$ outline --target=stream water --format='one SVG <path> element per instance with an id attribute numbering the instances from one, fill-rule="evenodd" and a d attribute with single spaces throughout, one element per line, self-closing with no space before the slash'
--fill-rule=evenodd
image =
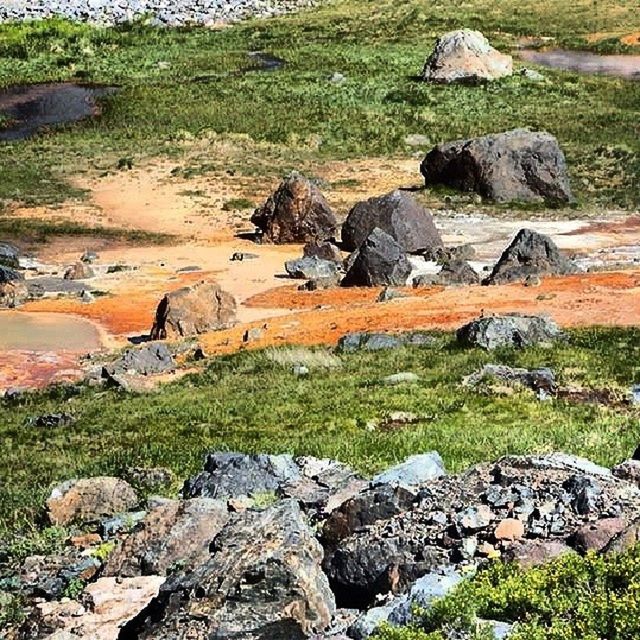
<path id="1" fill-rule="evenodd" d="M 91 322 L 76 317 L 60 314 L 34 313 L 14 311 L 0 311 L 0 351 L 22 350 L 37 351 L 72 351 L 81 352 L 95 350 L 102 346 L 98 329 Z"/>
<path id="2" fill-rule="evenodd" d="M 541 50 L 524 49 L 517 54 L 523 61 L 551 68 L 597 75 L 610 75 L 640 80 L 640 55 L 601 55 L 589 52 L 571 51 L 559 49 Z"/>

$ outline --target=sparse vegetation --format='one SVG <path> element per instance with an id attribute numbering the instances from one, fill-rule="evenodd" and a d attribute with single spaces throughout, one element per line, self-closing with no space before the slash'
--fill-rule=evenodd
<path id="1" fill-rule="evenodd" d="M 435 347 L 341 355 L 341 367 L 328 366 L 336 357 L 321 349 L 316 356 L 304 356 L 311 375 L 297 378 L 291 368 L 307 350 L 285 349 L 281 359 L 271 351 L 244 352 L 211 360 L 203 372 L 163 387 L 162 393 L 139 395 L 83 388 L 55 388 L 0 405 L 0 433 L 6 445 L 0 469 L 4 487 L 0 501 L 0 518 L 5 534 L 28 527 L 37 519 L 51 484 L 67 478 L 119 473 L 129 466 L 169 466 L 181 480 L 197 471 L 207 450 L 227 450 L 314 455 L 342 460 L 369 474 L 419 451 L 439 450 L 451 472 L 509 453 L 561 450 L 583 455 L 609 466 L 630 456 L 640 438 L 637 409 L 557 400 L 540 402 L 527 390 L 509 396 L 484 394 L 461 386 L 461 379 L 489 361 L 517 366 L 552 366 L 562 383 L 593 388 L 612 387 L 624 397 L 639 375 L 640 332 L 635 329 L 590 329 L 572 333 L 569 341 L 550 350 L 505 350 L 497 354 L 459 349 L 449 335 L 442 335 Z M 78 418 L 72 428 L 30 429 L 24 426 L 27 417 L 61 410 L 61 406 Z M 367 430 L 367 424 L 391 411 L 405 411 L 429 418 L 397 430 Z M 394 387 L 379 384 L 383 376 L 409 370 L 421 376 L 419 384 Z"/>
<path id="2" fill-rule="evenodd" d="M 438 33 L 462 26 L 481 29 L 500 49 L 511 50 L 523 36 L 554 38 L 554 45 L 598 49 L 601 41 L 586 38 L 589 33 L 623 34 L 640 29 L 632 0 L 607 0 L 594 19 L 591 0 L 580 0 L 569 12 L 560 0 L 545 3 L 478 0 L 466 5 L 378 2 L 338 0 L 313 11 L 260 22 L 253 21 L 220 31 L 196 28 L 165 30 L 139 23 L 107 29 L 56 21 L 0 27 L 0 86 L 14 83 L 80 78 L 86 82 L 122 85 L 119 93 L 106 99 L 101 120 L 74 125 L 23 143 L 4 145 L 0 198 L 32 201 L 54 201 L 78 195 L 65 180 L 72 172 L 111 170 L 124 157 L 130 167 L 141 159 L 161 154 L 180 160 L 191 146 L 213 133 L 223 136 L 245 134 L 257 144 L 279 144 L 280 158 L 258 173 L 285 172 L 305 161 L 373 155 L 405 155 L 413 151 L 403 143 L 407 134 L 427 135 L 432 142 L 520 126 L 550 129 L 566 150 L 580 201 L 605 205 L 636 206 L 640 201 L 637 176 L 640 171 L 639 123 L 640 86 L 637 82 L 544 70 L 548 82 L 533 82 L 518 76 L 488 86 L 472 87 L 431 86 L 415 79 Z M 267 74 L 251 69 L 247 51 L 265 50 L 287 60 L 284 69 Z M 226 168 L 242 175 L 256 170 L 246 156 Z M 329 81 L 335 71 L 347 79 L 338 85 Z"/>

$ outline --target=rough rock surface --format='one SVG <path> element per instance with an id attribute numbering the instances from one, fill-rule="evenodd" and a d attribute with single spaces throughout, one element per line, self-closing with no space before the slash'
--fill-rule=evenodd
<path id="1" fill-rule="evenodd" d="M 285 500 L 263 511 L 249 511 L 234 515 L 212 543 L 210 559 L 191 571 L 174 573 L 161 588 L 160 594 L 127 629 L 128 636 L 146 640 L 160 638 L 175 640 L 185 640 L 189 638 L 254 639 L 266 638 L 300 640 L 329 626 L 335 610 L 335 602 L 326 577 L 321 570 L 322 549 L 295 501 Z"/>
<path id="2" fill-rule="evenodd" d="M 337 282 L 337 277 L 338 264 L 333 260 L 328 260 L 313 256 L 315 257 L 304 257 L 300 259 L 292 260 L 285 262 L 285 269 L 288 275 L 294 278 L 301 279 L 324 280 L 332 279 Z"/>
<path id="3" fill-rule="evenodd" d="M 320 190 L 307 179 L 298 175 L 293 175 L 282 182 L 274 194 L 270 196 L 262 207 L 256 210 L 251 219 L 252 223 L 262 231 L 264 239 L 277 244 L 324 241 L 334 238 L 336 234 L 337 222 L 334 214 Z"/>
<path id="4" fill-rule="evenodd" d="M 440 477 L 446 474 L 444 463 L 440 455 L 435 450 L 427 453 L 413 455 L 409 457 L 401 463 L 386 470 L 372 477 L 372 485 L 387 485 L 403 487 L 411 491 L 417 491 L 423 484 Z"/>
<path id="5" fill-rule="evenodd" d="M 553 395 L 558 391 L 554 372 L 548 368 L 530 369 L 509 367 L 505 365 L 488 364 L 463 379 L 463 385 L 473 387 L 486 383 L 497 381 L 510 385 L 521 386 L 534 391 L 541 396 Z"/>
<path id="6" fill-rule="evenodd" d="M 173 500 L 167 501 L 152 510 L 109 556 L 103 575 L 108 576 L 166 575 L 169 570 L 176 566 L 191 568 L 197 566 L 208 559 L 210 543 L 228 521 L 229 515 L 226 502 L 205 498 L 197 498 L 190 500 Z"/>
<path id="7" fill-rule="evenodd" d="M 339 504 L 362 489 L 366 484 L 349 466 L 334 461 L 309 457 L 294 458 L 289 455 L 251 455 L 239 453 L 224 453 L 214 452 L 206 457 L 204 471 L 186 481 L 182 492 L 186 498 L 201 497 L 222 499 L 250 497 L 254 498 L 269 495 L 282 498 L 294 498 L 307 508 L 320 512 L 333 509 Z"/>
<path id="8" fill-rule="evenodd" d="M 38 604 L 36 618 L 30 628 L 31 638 L 46 636 L 55 640 L 118 640 L 123 626 L 137 615 L 158 593 L 165 578 L 157 576 L 140 577 L 119 579 L 104 577 L 87 586 L 83 594 L 83 603 L 74 600 L 46 602 Z"/>
<path id="9" fill-rule="evenodd" d="M 431 346 L 435 343 L 435 338 L 428 334 L 420 332 L 413 332 L 392 334 L 386 333 L 355 332 L 344 335 L 339 340 L 336 349 L 339 352 L 352 352 L 360 350 L 369 351 L 373 351 L 395 349 L 405 346 L 417 346 L 422 347 Z"/>
<path id="10" fill-rule="evenodd" d="M 432 215 L 406 192 L 397 190 L 380 197 L 374 197 L 356 204 L 351 210 L 342 227 L 341 236 L 344 247 L 348 250 L 354 251 L 360 247 L 374 229 L 378 228 L 394 238 L 405 252 L 412 253 L 443 247 L 443 242 L 433 220 Z"/>
<path id="11" fill-rule="evenodd" d="M 586 524 L 603 519 L 618 518 L 631 522 L 640 515 L 640 490 L 632 484 L 618 479 L 608 470 L 583 459 L 562 454 L 550 454 L 539 456 L 508 456 L 492 464 L 479 465 L 458 476 L 440 478 L 424 485 L 408 510 L 357 528 L 328 551 L 324 564 L 340 606 L 359 606 L 373 602 L 374 597 L 390 590 L 402 592 L 418 578 L 444 565 L 461 568 L 467 566 L 473 568 L 489 549 L 505 553 L 511 545 L 522 547 L 532 543 L 539 545 L 543 542 L 559 543 L 563 549 L 571 547 L 579 530 Z M 522 541 L 499 539 L 496 532 L 506 519 L 516 519 L 522 522 Z M 537 552 L 541 558 L 550 550 L 540 548 Z"/>
<path id="12" fill-rule="evenodd" d="M 196 335 L 210 331 L 232 327 L 236 321 L 236 302 L 232 295 L 222 290 L 218 284 L 213 282 L 201 282 L 165 295 L 158 305 L 155 320 L 151 332 L 151 339 L 173 338 Z"/>
<path id="13" fill-rule="evenodd" d="M 63 525 L 76 521 L 87 522 L 96 521 L 107 516 L 131 510 L 138 502 L 138 497 L 134 489 L 126 482 L 118 478 L 105 476 L 100 476 L 84 479 L 67 481 L 55 487 L 52 491 L 47 501 L 47 509 L 49 518 L 52 524 Z"/>
<path id="14" fill-rule="evenodd" d="M 495 80 L 502 77 L 512 75 L 513 69 L 513 61 L 511 56 L 501 53 L 492 47 L 481 32 L 464 29 L 445 34 L 438 39 L 432 53 L 427 59 L 422 74 L 422 80 L 439 83 L 467 83 L 474 84 L 479 82 Z"/>
<path id="15" fill-rule="evenodd" d="M 405 252 L 399 243 L 391 236 L 380 229 L 375 227 L 355 253 L 350 266 L 342 282 L 342 286 L 368 286 L 387 285 L 400 286 L 405 285 L 412 269 Z"/>
<path id="16" fill-rule="evenodd" d="M 578 271 L 577 267 L 561 254 L 554 242 L 547 236 L 528 229 L 521 229 L 510 244 L 505 250 L 494 267 L 489 277 L 485 280 L 484 284 L 499 284 L 523 280 L 530 276 L 553 275 L 557 274 L 561 275 L 574 273 Z"/>
<path id="17" fill-rule="evenodd" d="M 306 244 L 303 249 L 303 257 L 316 257 L 325 260 L 333 261 L 342 265 L 342 255 L 340 249 L 335 245 L 330 242 L 324 241 L 323 242 L 313 241 Z"/>
<path id="18" fill-rule="evenodd" d="M 512 315 L 484 317 L 472 321 L 457 330 L 456 334 L 458 342 L 466 346 L 476 346 L 490 350 L 501 347 L 515 347 L 522 348 L 542 344 L 547 344 L 561 337 L 562 333 L 560 329 L 552 319 L 544 317 L 512 314 Z"/>
<path id="19" fill-rule="evenodd" d="M 559 204 L 573 201 L 564 154 L 553 136 L 545 132 L 532 132 L 522 129 L 475 138 L 443 143 L 433 148 L 425 157 L 420 168 L 427 185 L 442 184 L 464 191 L 473 191 L 489 199 L 502 202 L 516 201 L 535 202 L 546 201 L 551 204 Z"/>
<path id="20" fill-rule="evenodd" d="M 176 363 L 168 347 L 163 343 L 153 343 L 142 347 L 126 349 L 120 358 L 104 366 L 103 371 L 103 377 L 124 374 L 153 375 L 173 372 L 176 368 Z"/>
<path id="21" fill-rule="evenodd" d="M 472 285 L 480 283 L 480 278 L 477 272 L 471 266 L 468 262 L 461 260 L 453 260 L 445 262 L 441 270 L 436 274 L 426 274 L 420 275 L 413 279 L 412 285 L 415 288 L 423 286 L 431 286 L 438 285 L 442 286 L 457 285 Z"/>

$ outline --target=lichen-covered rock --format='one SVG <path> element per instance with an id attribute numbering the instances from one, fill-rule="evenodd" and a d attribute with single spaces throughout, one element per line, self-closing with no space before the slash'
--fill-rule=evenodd
<path id="1" fill-rule="evenodd" d="M 357 203 L 351 210 L 342 227 L 341 236 L 344 247 L 352 251 L 358 249 L 374 229 L 379 228 L 393 238 L 406 253 L 415 253 L 443 247 L 443 242 L 435 225 L 431 214 L 408 194 L 402 191 L 397 190 L 388 194 Z"/>
<path id="2" fill-rule="evenodd" d="M 216 638 L 220 640 L 242 638 L 257 640 L 263 638 L 301 640 L 329 626 L 335 609 L 335 602 L 326 577 L 321 570 L 322 549 L 295 501 L 285 500 L 263 511 L 248 511 L 234 515 L 214 540 L 209 560 L 192 570 L 173 574 L 162 587 L 159 595 L 136 620 L 126 628 L 127 636 L 147 640 L 162 638 L 166 640 L 185 640 L 193 638 Z"/>
<path id="3" fill-rule="evenodd" d="M 486 317 L 475 320 L 458 329 L 456 333 L 458 342 L 466 346 L 475 346 L 490 350 L 502 347 L 513 347 L 522 348 L 542 344 L 548 344 L 561 337 L 562 333 L 558 326 L 552 319 L 539 316 L 512 315 Z"/>
<path id="4" fill-rule="evenodd" d="M 255 211 L 250 221 L 262 231 L 264 239 L 277 244 L 300 243 L 328 240 L 336 236 L 337 221 L 334 214 L 326 200 L 318 188 L 305 178 L 296 174 L 283 181 L 274 194 L 270 196 L 264 205 Z"/>
<path id="5" fill-rule="evenodd" d="M 154 375 L 172 372 L 176 369 L 176 363 L 170 351 L 166 345 L 162 343 L 154 343 L 135 348 L 126 349 L 119 358 L 112 362 L 104 365 L 103 370 L 103 377 L 125 374 Z"/>
<path id="6" fill-rule="evenodd" d="M 198 335 L 206 332 L 232 327 L 236 322 L 236 301 L 232 295 L 222 290 L 216 282 L 203 282 L 179 289 L 164 296 L 157 307 L 155 320 L 150 334 L 153 340 Z"/>
<path id="7" fill-rule="evenodd" d="M 106 564 L 103 574 L 109 576 L 166 575 L 168 571 L 178 566 L 186 569 L 197 566 L 210 558 L 209 545 L 229 519 L 229 513 L 225 502 L 204 498 L 198 498 L 189 500 L 169 500 L 149 512 L 132 533 L 125 537 L 110 555 Z"/>
<path id="8" fill-rule="evenodd" d="M 428 58 L 423 69 L 422 76 L 423 80 L 438 83 L 465 83 L 474 84 L 479 82 L 496 80 L 502 77 L 512 75 L 513 69 L 513 61 L 511 56 L 501 53 L 492 47 L 481 32 L 466 29 L 445 33 L 437 40 L 434 50 Z"/>
<path id="9" fill-rule="evenodd" d="M 64 482 L 53 489 L 46 503 L 49 519 L 54 525 L 65 525 L 76 521 L 81 522 L 92 522 L 119 513 L 129 511 L 137 505 L 139 499 L 134 489 L 126 482 L 118 478 L 106 476 L 79 479 Z"/>
<path id="10" fill-rule="evenodd" d="M 531 132 L 522 128 L 476 138 L 443 143 L 433 148 L 425 157 L 420 168 L 427 186 L 438 184 L 446 185 L 462 191 L 473 191 L 489 199 L 501 202 L 519 201 L 530 202 L 547 201 L 550 205 L 567 203 L 573 200 L 564 155 L 555 137 L 545 132 Z"/>
<path id="11" fill-rule="evenodd" d="M 521 229 L 503 253 L 484 284 L 499 284 L 523 280 L 531 276 L 552 275 L 562 275 L 574 273 L 578 271 L 577 267 L 561 254 L 554 242 L 547 236 L 528 229 Z"/>
<path id="12" fill-rule="evenodd" d="M 411 266 L 407 258 L 406 253 L 399 243 L 391 236 L 380 229 L 375 227 L 370 233 L 360 247 L 355 253 L 350 266 L 341 284 L 343 286 L 366 286 L 389 285 L 398 286 L 405 285 L 411 272 Z"/>

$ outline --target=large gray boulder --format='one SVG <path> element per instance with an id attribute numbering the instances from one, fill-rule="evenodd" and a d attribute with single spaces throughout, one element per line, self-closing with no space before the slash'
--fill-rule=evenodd
<path id="1" fill-rule="evenodd" d="M 440 455 L 435 450 L 424 454 L 418 454 L 410 456 L 400 463 L 374 476 L 371 483 L 375 485 L 387 484 L 393 486 L 399 486 L 411 491 L 417 491 L 421 486 L 446 474 L 444 463 Z"/>
<path id="2" fill-rule="evenodd" d="M 295 500 L 285 500 L 263 511 L 248 511 L 234 515 L 212 542 L 210 558 L 193 570 L 178 571 L 170 576 L 158 595 L 136 620 L 126 627 L 124 637 L 134 637 L 140 640 L 187 640 L 191 638 L 301 640 L 329 626 L 335 611 L 335 602 L 326 577 L 320 568 L 323 552 Z"/>
<path id="3" fill-rule="evenodd" d="M 261 231 L 264 239 L 277 244 L 300 243 L 328 240 L 336 236 L 337 222 L 334 214 L 320 190 L 307 179 L 299 175 L 295 174 L 283 181 L 275 192 L 267 200 L 263 206 L 255 211 L 251 220 Z"/>
<path id="4" fill-rule="evenodd" d="M 405 285 L 412 269 L 405 252 L 401 245 L 391 236 L 378 228 L 374 228 L 354 255 L 349 268 L 340 285 L 345 286 L 368 286 L 389 285 L 400 286 Z"/>
<path id="5" fill-rule="evenodd" d="M 466 346 L 475 346 L 490 350 L 501 347 L 514 347 L 521 348 L 533 346 L 540 344 L 547 344 L 561 337 L 562 333 L 559 327 L 552 319 L 544 317 L 513 314 L 512 315 L 483 317 L 472 321 L 457 330 L 456 334 L 458 342 Z"/>
<path id="6" fill-rule="evenodd" d="M 574 273 L 578 271 L 577 267 L 561 254 L 554 242 L 547 236 L 528 229 L 522 229 L 517 234 L 495 265 L 490 275 L 483 283 L 488 284 L 499 284 L 523 280 L 532 275 L 562 275 Z"/>
<path id="7" fill-rule="evenodd" d="M 351 210 L 342 228 L 341 236 L 344 247 L 348 250 L 357 250 L 376 227 L 380 229 L 395 239 L 405 252 L 414 253 L 443 247 L 442 240 L 430 213 L 405 192 L 397 190 L 380 197 L 376 197 L 357 203 Z"/>
<path id="8" fill-rule="evenodd" d="M 501 53 L 492 47 L 481 32 L 464 29 L 447 33 L 437 40 L 434 50 L 427 60 L 422 73 L 423 80 L 438 83 L 462 83 L 475 84 L 479 82 L 495 80 L 502 77 L 512 75 L 513 69 L 513 61 L 511 56 Z"/>
<path id="9" fill-rule="evenodd" d="M 332 279 L 337 281 L 338 277 L 338 263 L 333 260 L 328 260 L 313 256 L 311 257 L 304 257 L 299 259 L 291 260 L 285 262 L 285 269 L 291 278 L 302 279 L 325 280 Z"/>
<path id="10" fill-rule="evenodd" d="M 427 186 L 438 184 L 446 185 L 462 191 L 472 191 L 494 201 L 505 202 L 513 201 L 536 202 L 546 201 L 550 204 L 564 204 L 573 200 L 564 155 L 555 137 L 545 132 L 533 132 L 523 129 L 516 130 L 475 138 L 443 143 L 433 148 L 425 157 L 420 168 Z"/>

